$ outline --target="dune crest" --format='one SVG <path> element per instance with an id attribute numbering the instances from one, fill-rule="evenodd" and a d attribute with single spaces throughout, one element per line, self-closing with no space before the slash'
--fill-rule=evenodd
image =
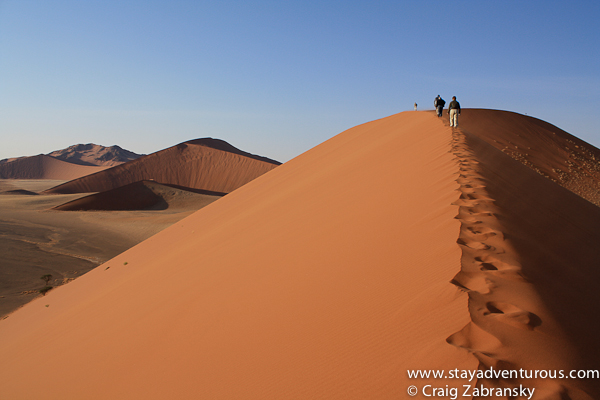
<path id="1" fill-rule="evenodd" d="M 276 161 L 246 153 L 221 140 L 208 138 L 189 141 L 136 159 L 127 163 L 116 166 L 98 173 L 77 179 L 47 190 L 45 194 L 58 193 L 63 194 L 97 192 L 102 192 L 144 180 L 152 180 L 162 184 L 168 184 L 220 193 L 228 193 L 281 164 Z"/>

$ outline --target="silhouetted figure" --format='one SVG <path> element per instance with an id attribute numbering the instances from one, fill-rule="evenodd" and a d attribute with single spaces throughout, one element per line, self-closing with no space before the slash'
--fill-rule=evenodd
<path id="1" fill-rule="evenodd" d="M 440 95 L 439 95 L 435 98 L 434 103 L 434 105 L 437 112 L 438 117 L 440 117 L 442 116 L 443 108 L 446 102 L 442 99 Z"/>
<path id="2" fill-rule="evenodd" d="M 414 111 L 417 111 L 417 103 L 414 103 Z"/>

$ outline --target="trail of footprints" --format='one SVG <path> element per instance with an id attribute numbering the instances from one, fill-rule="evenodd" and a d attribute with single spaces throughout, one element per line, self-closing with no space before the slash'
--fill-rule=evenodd
<path id="1" fill-rule="evenodd" d="M 506 286 L 506 282 L 527 283 L 526 279 L 521 273 L 521 266 L 506 250 L 507 244 L 496 216 L 498 211 L 486 190 L 484 181 L 477 171 L 478 164 L 459 131 L 453 129 L 453 151 L 459 162 L 460 174 L 457 180 L 460 185 L 460 197 L 454 204 L 460 206 L 457 217 L 461 222 L 461 229 L 457 243 L 462 249 L 461 270 L 450 282 L 469 294 L 469 310 L 472 321 L 460 331 L 447 338 L 447 342 L 470 351 L 480 362 L 479 368 L 511 369 L 515 366 L 508 361 L 502 359 L 502 342 L 489 331 L 494 332 L 496 324 L 503 324 L 526 331 L 534 330 L 543 323 L 541 319 L 535 314 L 510 303 L 496 300 L 495 292 L 500 284 Z M 499 383 L 487 382 L 491 387 Z M 511 383 L 503 382 L 503 386 Z"/>

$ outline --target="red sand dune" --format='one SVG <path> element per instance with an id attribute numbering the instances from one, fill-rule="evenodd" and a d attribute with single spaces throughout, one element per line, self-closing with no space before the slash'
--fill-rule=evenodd
<path id="1" fill-rule="evenodd" d="M 89 176 L 83 177 L 48 190 L 44 193 L 57 193 L 66 194 L 71 193 L 102 192 L 142 180 L 153 180 L 163 184 L 171 184 L 191 188 L 223 193 L 230 192 L 279 165 L 278 162 L 243 152 L 223 141 L 215 139 L 206 138 L 186 142 Z"/>
<path id="2" fill-rule="evenodd" d="M 596 291 L 600 209 L 501 152 L 485 141 L 486 124 L 467 132 L 452 130 L 430 112 L 406 112 L 352 128 L 233 192 L 69 284 L 51 291 L 0 322 L 0 389 L 5 398 L 90 399 L 396 399 L 407 398 L 408 385 L 461 387 L 465 380 L 408 380 L 407 370 L 422 369 L 532 368 L 586 368 L 598 361 L 597 331 L 600 291 Z M 477 385 L 509 388 L 521 384 L 536 388 L 536 399 L 592 399 L 600 396 L 597 380 L 476 381 Z M 474 109 L 462 115 L 461 124 L 480 116 Z M 532 146 L 532 153 L 541 160 L 545 157 Z M 564 160 L 550 162 L 555 167 Z"/>
<path id="3" fill-rule="evenodd" d="M 38 195 L 38 193 L 27 190 L 21 189 L 15 189 L 17 190 L 12 190 L 0 191 L 0 195 L 16 195 L 14 194 L 21 195 Z"/>
<path id="4" fill-rule="evenodd" d="M 42 179 L 71 180 L 109 168 L 105 166 L 90 166 L 78 165 L 56 159 L 56 158 L 45 155 L 39 155 L 30 157 L 21 157 L 5 163 L 0 164 L 0 179 Z"/>
<path id="5" fill-rule="evenodd" d="M 180 188 L 164 185 L 151 181 L 139 181 L 114 189 L 86 196 L 66 203 L 53 208 L 53 209 L 63 211 L 79 211 L 102 210 L 106 211 L 115 210 L 127 210 L 164 209 L 178 207 L 195 199 L 191 198 L 202 197 L 213 201 L 224 195 L 219 193 L 213 193 L 184 190 Z"/>

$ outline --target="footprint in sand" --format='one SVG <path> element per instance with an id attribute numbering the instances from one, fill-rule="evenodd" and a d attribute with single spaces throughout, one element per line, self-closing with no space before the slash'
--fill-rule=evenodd
<path id="1" fill-rule="evenodd" d="M 478 218 L 474 216 L 465 216 L 462 212 L 458 212 L 460 213 L 455 217 L 455 219 L 459 219 L 463 223 L 472 225 L 483 224 L 483 221 Z"/>
<path id="2" fill-rule="evenodd" d="M 488 237 L 495 236 L 499 233 L 498 232 L 492 228 L 483 226 L 475 227 L 468 226 L 466 229 L 470 234 L 477 235 L 488 235 Z"/>
<path id="3" fill-rule="evenodd" d="M 463 173 L 459 175 L 459 177 L 468 181 L 474 181 L 481 180 L 480 175 L 474 172 L 470 172 L 472 171 L 472 169 L 468 169 L 470 170 L 464 171 L 461 170 Z"/>
<path id="4" fill-rule="evenodd" d="M 475 250 L 479 250 L 492 251 L 496 249 L 494 247 L 482 242 L 478 241 L 464 240 L 466 239 L 460 238 L 456 240 L 459 245 L 460 245 L 468 247 Z"/>
<path id="5" fill-rule="evenodd" d="M 511 263 L 503 261 L 493 256 L 488 255 L 484 256 L 476 256 L 474 259 L 475 262 L 479 263 L 480 270 L 485 271 L 496 271 L 503 272 L 516 273 L 520 279 L 524 279 L 520 273 L 522 269 L 518 263 Z"/>
<path id="6" fill-rule="evenodd" d="M 470 240 L 477 241 L 484 241 L 488 239 L 492 238 L 503 240 L 503 235 L 491 228 L 483 226 L 466 226 L 466 228 L 461 230 L 461 234 L 467 236 Z"/>
<path id="7" fill-rule="evenodd" d="M 451 203 L 452 205 L 468 207 L 473 207 L 477 205 L 477 202 L 470 199 L 460 198 L 459 199 Z"/>
<path id="8" fill-rule="evenodd" d="M 486 186 L 482 184 L 480 185 L 475 185 L 471 183 L 468 183 L 463 185 L 463 188 L 468 189 L 484 189 L 485 187 Z"/>
<path id="9" fill-rule="evenodd" d="M 532 330 L 541 325 L 542 321 L 537 315 L 531 312 L 525 311 L 509 303 L 497 302 L 492 301 L 486 303 L 486 311 L 482 314 L 485 316 L 490 316 L 498 319 L 499 322 L 502 322 L 521 329 Z"/>
<path id="10" fill-rule="evenodd" d="M 472 207 L 467 209 L 468 213 L 474 216 L 483 217 L 495 217 L 495 214 L 489 211 L 483 210 L 478 207 Z"/>
<path id="11" fill-rule="evenodd" d="M 487 294 L 491 292 L 492 282 L 486 278 L 483 274 L 479 273 L 468 273 L 463 271 L 459 271 L 450 282 L 459 288 L 465 291 L 469 292 L 473 291 L 482 294 Z"/>
<path id="12" fill-rule="evenodd" d="M 447 338 L 446 342 L 454 346 L 468 350 L 486 366 L 496 366 L 503 361 L 498 358 L 497 353 L 501 347 L 501 343 L 496 337 L 480 328 L 472 322 L 469 322 L 463 329 Z"/>
<path id="13" fill-rule="evenodd" d="M 494 264 L 490 263 L 482 262 L 480 265 L 480 269 L 483 271 L 497 271 L 498 269 Z"/>

